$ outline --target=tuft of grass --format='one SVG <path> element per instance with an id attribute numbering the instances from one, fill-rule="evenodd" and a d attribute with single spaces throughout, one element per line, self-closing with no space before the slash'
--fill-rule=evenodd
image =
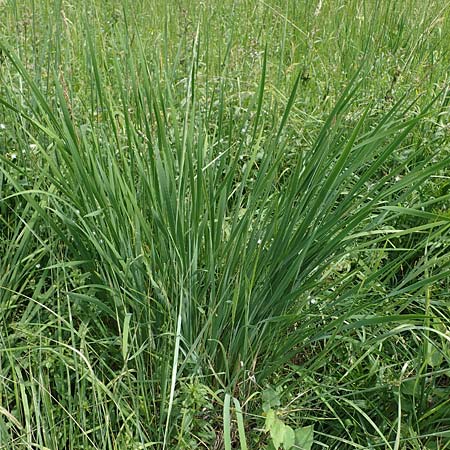
<path id="1" fill-rule="evenodd" d="M 14 37 L 1 35 L 2 79 L 0 106 L 5 124 L 0 161 L 0 308 L 0 444 L 5 448 L 233 448 L 271 448 L 270 435 L 264 434 L 265 399 L 270 391 L 272 413 L 287 430 L 308 430 L 308 437 L 293 442 L 310 442 L 311 429 L 316 444 L 333 448 L 444 448 L 448 443 L 449 321 L 447 299 L 450 260 L 446 251 L 449 231 L 447 171 L 448 163 L 446 51 L 440 38 L 446 33 L 448 10 L 431 1 L 426 9 L 416 1 L 372 4 L 328 2 L 259 2 L 256 6 L 226 1 L 216 5 L 156 4 L 84 1 L 81 15 L 73 3 L 41 1 L 22 11 L 14 1 L 4 7 L 8 30 L 18 30 Z"/>

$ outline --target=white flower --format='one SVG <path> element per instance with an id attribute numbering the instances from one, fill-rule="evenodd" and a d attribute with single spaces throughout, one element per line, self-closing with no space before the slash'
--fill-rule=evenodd
<path id="1" fill-rule="evenodd" d="M 30 150 L 31 150 L 33 151 L 37 149 L 37 144 L 30 144 L 29 146 Z"/>
<path id="2" fill-rule="evenodd" d="M 0 123 L 0 130 L 2 130 L 6 129 L 6 125 L 2 123 Z"/>
<path id="3" fill-rule="evenodd" d="M 15 161 L 17 158 L 17 153 L 13 152 L 15 153 L 11 153 L 10 155 L 10 159 L 13 161 Z"/>
<path id="4" fill-rule="evenodd" d="M 319 0 L 318 4 L 314 13 L 314 16 L 317 17 L 319 15 L 323 5 L 323 0 Z"/>
<path id="5" fill-rule="evenodd" d="M 42 266 L 38 263 L 38 265 L 37 263 L 35 267 L 38 269 Z"/>
<path id="6" fill-rule="evenodd" d="M 257 244 L 260 245 L 262 244 L 262 240 L 260 239 L 258 239 Z"/>

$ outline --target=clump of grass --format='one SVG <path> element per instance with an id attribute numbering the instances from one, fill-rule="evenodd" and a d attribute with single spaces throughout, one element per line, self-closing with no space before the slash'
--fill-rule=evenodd
<path id="1" fill-rule="evenodd" d="M 377 68 L 365 43 L 366 64 L 354 73 L 326 118 L 319 114 L 306 142 L 297 140 L 302 119 L 308 117 L 299 98 L 305 82 L 304 68 L 288 78 L 285 99 L 277 99 L 268 49 L 260 53 L 259 81 L 244 92 L 226 84 L 234 70 L 229 39 L 218 75 L 207 74 L 219 70 L 205 59 L 212 31 L 186 24 L 186 34 L 172 60 L 169 37 L 171 16 L 167 14 L 163 51 L 150 54 L 144 37 L 132 31 L 124 2 L 124 24 L 110 42 L 94 32 L 87 17 L 69 47 L 58 41 L 45 80 L 7 45 L 3 45 L 8 77 L 0 102 L 14 131 L 10 139 L 27 152 L 1 158 L 2 258 L 1 285 L 2 324 L 0 440 L 10 446 L 113 448 L 156 448 L 230 447 L 232 441 L 267 449 L 266 439 L 254 433 L 261 424 L 259 394 L 265 385 L 277 385 L 280 398 L 277 411 L 288 422 L 315 426 L 315 439 L 324 445 L 366 448 L 382 445 L 397 450 L 402 445 L 441 442 L 447 432 L 448 312 L 439 297 L 448 284 L 448 215 L 442 211 L 449 194 L 423 199 L 418 193 L 433 176 L 445 176 L 449 151 L 414 137 L 433 135 L 435 111 L 444 111 L 446 92 L 422 102 L 407 93 L 380 106 L 363 92 Z M 64 50 L 84 62 L 72 78 Z M 53 24 L 59 30 L 74 26 L 64 15 Z M 412 36 L 411 52 L 423 43 Z M 284 16 L 283 35 L 287 40 L 288 16 Z M 283 71 L 285 55 L 281 52 L 278 75 Z M 73 46 L 83 35 L 84 49 Z"/>

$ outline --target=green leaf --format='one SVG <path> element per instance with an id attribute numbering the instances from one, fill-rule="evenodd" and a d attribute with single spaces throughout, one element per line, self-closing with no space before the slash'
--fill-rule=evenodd
<path id="1" fill-rule="evenodd" d="M 130 322 L 132 314 L 128 312 L 125 316 L 123 328 L 122 333 L 122 356 L 124 361 L 126 361 L 128 357 L 128 343 L 130 326 Z"/>
<path id="2" fill-rule="evenodd" d="M 427 351 L 427 355 L 426 357 L 428 365 L 432 367 L 433 368 L 437 368 L 441 366 L 443 359 L 442 353 L 439 350 L 434 344 L 430 343 L 428 345 Z"/>
<path id="3" fill-rule="evenodd" d="M 278 394 L 275 390 L 271 388 L 266 388 L 262 393 L 262 403 L 263 403 L 262 407 L 264 412 L 266 412 L 270 409 L 272 408 L 276 408 L 280 406 L 280 399 Z"/>
<path id="4" fill-rule="evenodd" d="M 401 393 L 404 395 L 414 396 L 417 392 L 417 384 L 416 379 L 409 379 L 411 380 L 406 380 L 402 382 L 401 387 Z"/>
<path id="5" fill-rule="evenodd" d="M 226 392 L 225 396 L 223 408 L 223 430 L 224 444 L 225 450 L 231 450 L 231 423 L 230 408 L 230 404 L 231 396 Z"/>
<path id="6" fill-rule="evenodd" d="M 310 450 L 314 441 L 314 426 L 313 425 L 304 427 L 295 430 L 295 445 L 303 450 Z"/>
<path id="7" fill-rule="evenodd" d="M 235 406 L 235 409 L 238 427 L 238 431 L 241 449 L 242 450 L 247 450 L 247 445 L 245 437 L 245 430 L 242 409 L 238 399 L 234 398 L 233 397 L 233 402 Z"/>
<path id="8" fill-rule="evenodd" d="M 286 427 L 282 420 L 276 418 L 271 428 L 270 429 L 270 434 L 274 445 L 276 449 L 278 449 L 284 441 L 285 433 L 285 427 Z"/>
<path id="9" fill-rule="evenodd" d="M 267 413 L 265 423 L 265 432 L 269 432 L 272 428 L 274 424 L 276 419 L 277 419 L 276 414 L 274 410 L 271 409 L 267 411 Z"/>
<path id="10" fill-rule="evenodd" d="M 292 448 L 294 446 L 296 439 L 295 433 L 293 429 L 289 426 L 288 425 L 284 425 L 284 429 L 283 446 L 284 450 L 288 450 Z"/>

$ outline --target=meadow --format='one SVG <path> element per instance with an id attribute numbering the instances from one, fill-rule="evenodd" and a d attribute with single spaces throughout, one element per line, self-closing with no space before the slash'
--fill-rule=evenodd
<path id="1" fill-rule="evenodd" d="M 107 0 L 0 0 L 0 449 L 204 450 L 355 449 L 424 450 L 450 449 L 450 83 L 450 3 L 434 0 Z"/>

